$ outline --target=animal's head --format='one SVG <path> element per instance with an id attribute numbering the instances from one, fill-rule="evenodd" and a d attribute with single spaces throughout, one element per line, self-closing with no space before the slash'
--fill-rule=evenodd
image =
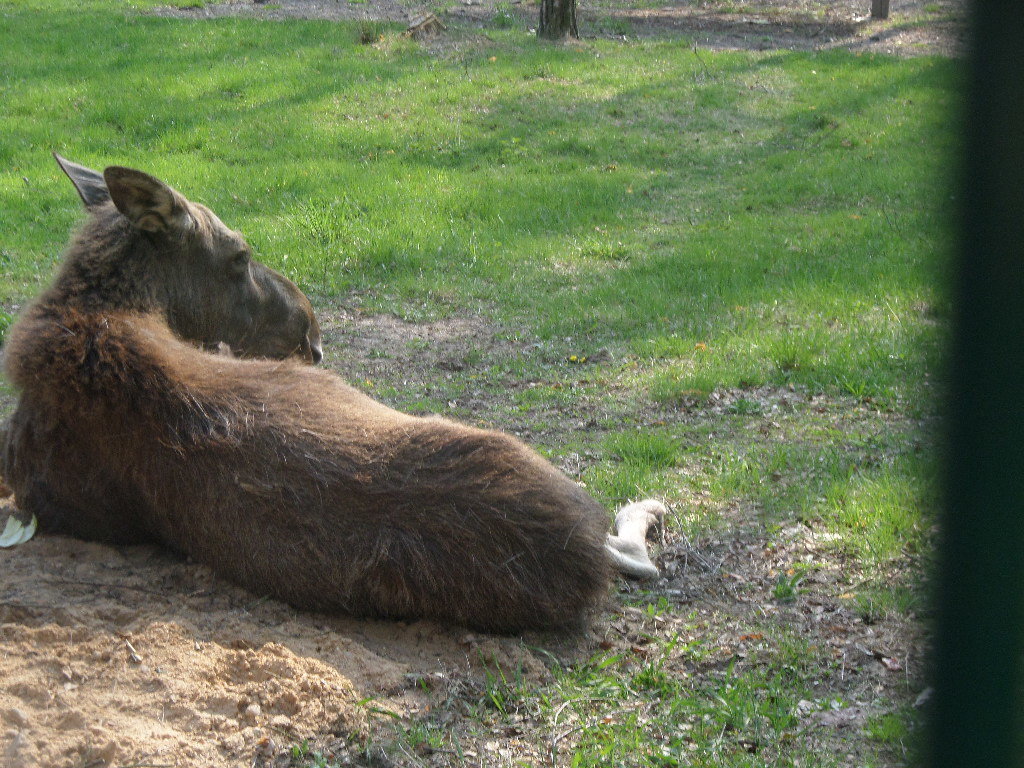
<path id="1" fill-rule="evenodd" d="M 57 162 L 70 179 L 93 218 L 82 236 L 98 246 L 68 257 L 80 259 L 78 282 L 106 296 L 119 296 L 127 303 L 142 299 L 165 313 L 170 326 L 179 336 L 211 347 L 225 342 L 237 356 L 280 358 L 296 356 L 314 364 L 322 359 L 320 330 L 307 297 L 286 277 L 253 259 L 247 242 L 203 205 L 193 203 L 163 182 L 140 171 L 117 166 L 107 167 L 102 174 L 56 155 Z M 123 287 L 95 286 L 108 275 L 115 275 Z M 115 258 L 121 261 L 117 266 L 102 263 L 103 258 Z"/>

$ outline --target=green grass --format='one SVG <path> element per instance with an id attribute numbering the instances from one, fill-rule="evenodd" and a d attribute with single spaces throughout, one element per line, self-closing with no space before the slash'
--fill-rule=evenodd
<path id="1" fill-rule="evenodd" d="M 490 21 L 490 25 L 495 28 L 502 29 L 507 29 L 519 25 L 519 22 L 513 11 L 512 6 L 508 3 L 499 3 L 496 7 L 493 15 Z"/>
<path id="2" fill-rule="evenodd" d="M 950 152 L 951 66 L 932 59 L 902 61 L 837 53 L 720 54 L 705 68 L 684 42 L 592 43 L 583 49 L 556 49 L 496 29 L 494 46 L 435 58 L 396 37 L 381 45 L 355 46 L 356 27 L 318 22 L 267 24 L 241 18 L 194 22 L 126 15 L 100 2 L 38 24 L 41 11 L 20 3 L 5 6 L 0 74 L 9 127 L 0 141 L 0 185 L 9 214 L 0 301 L 13 302 L 35 292 L 51 271 L 67 229 L 78 216 L 77 202 L 47 155 L 51 149 L 99 167 L 111 161 L 143 166 L 212 206 L 232 225 L 245 231 L 263 258 L 321 298 L 364 292 L 373 307 L 426 317 L 483 309 L 504 319 L 527 322 L 541 338 L 584 336 L 596 344 L 626 343 L 637 355 L 657 357 L 646 384 L 665 402 L 708 387 L 791 383 L 889 401 L 917 396 L 939 344 L 933 320 L 946 312 L 935 286 L 949 200 L 941 158 Z"/>
<path id="3" fill-rule="evenodd" d="M 390 380 L 360 378 L 355 384 L 414 412 L 445 412 L 507 429 L 533 428 L 547 456 L 583 456 L 579 477 L 608 506 L 654 494 L 673 506 L 668 535 L 720 540 L 753 536 L 767 554 L 784 551 L 794 525 L 824 540 L 810 563 L 785 550 L 786 567 L 747 589 L 770 608 L 757 632 L 767 639 L 740 659 L 720 652 L 715 618 L 686 635 L 688 607 L 667 594 L 630 593 L 654 626 L 644 653 L 615 650 L 585 662 L 554 665 L 554 681 L 540 688 L 492 670 L 469 721 L 505 724 L 523 712 L 567 765 L 790 765 L 820 756 L 802 743 L 796 705 L 841 687 L 826 645 L 803 641 L 770 612 L 800 608 L 809 596 L 846 600 L 865 622 L 883 622 L 919 609 L 935 510 L 931 420 L 948 304 L 941 287 L 952 205 L 948 164 L 955 147 L 956 65 L 936 58 L 902 59 L 834 52 L 694 53 L 690 40 L 591 41 L 576 47 L 551 47 L 525 35 L 504 6 L 489 24 L 487 41 L 431 54 L 387 25 L 239 19 L 173 20 L 143 14 L 155 2 L 0 2 L 0 197 L 5 225 L 0 252 L 0 339 L 20 306 L 47 282 L 81 206 L 48 154 L 54 150 L 86 165 L 127 164 L 157 174 L 246 234 L 261 259 L 295 279 L 320 308 L 349 305 L 419 321 L 455 316 L 481 317 L 525 353 L 502 355 L 467 341 L 461 374 L 421 370 Z M 889 765 L 909 737 L 905 711 L 892 705 L 857 734 L 867 764 Z M 460 751 L 459 731 L 414 719 L 395 726 L 394 737 L 414 752 Z M 295 765 L 332 765 L 328 758 L 304 744 L 290 755 Z M 832 563 L 841 563 L 847 581 L 826 589 L 819 580 Z"/>
<path id="4" fill-rule="evenodd" d="M 686 641 L 677 635 L 628 652 L 601 654 L 575 666 L 558 668 L 553 681 L 515 712 L 502 712 L 507 721 L 527 716 L 545 720 L 551 728 L 550 755 L 564 765 L 583 766 L 627 765 L 632 766 L 747 766 L 784 764 L 790 752 L 799 752 L 798 745 L 776 752 L 772 745 L 791 743 L 799 724 L 796 717 L 798 700 L 811 695 L 811 670 L 789 665 L 794 659 L 792 641 L 783 639 L 765 655 L 774 656 L 781 673 L 766 674 L 758 658 L 751 664 L 721 664 L 707 652 L 700 641 Z M 709 673 L 696 684 L 686 670 L 707 667 Z"/>
<path id="5" fill-rule="evenodd" d="M 593 493 L 613 507 L 621 505 L 633 500 L 660 495 L 666 490 L 665 471 L 675 466 L 678 449 L 676 442 L 671 438 L 658 433 L 636 431 L 613 434 L 604 443 L 602 453 L 608 456 L 610 461 L 593 468 L 584 479 Z"/>

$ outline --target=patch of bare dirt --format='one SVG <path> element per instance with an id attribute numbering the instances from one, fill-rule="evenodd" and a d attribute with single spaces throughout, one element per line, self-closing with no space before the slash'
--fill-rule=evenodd
<path id="1" fill-rule="evenodd" d="M 693 37 L 696 45 L 716 49 L 767 50 L 775 49 L 808 50 L 843 49 L 858 52 L 900 55 L 962 55 L 964 48 L 964 3 L 957 0 L 930 3 L 925 0 L 893 1 L 890 17 L 882 21 L 870 18 L 870 3 L 862 0 L 830 2 L 811 0 L 763 0 L 747 3 L 710 2 L 679 3 L 646 9 L 619 9 L 609 5 L 603 17 L 598 15 L 595 22 L 599 29 L 607 30 L 609 19 L 629 22 L 633 35 L 677 34 Z"/>
<path id="2" fill-rule="evenodd" d="M 421 681 L 479 681 L 485 668 L 512 670 L 537 683 L 548 671 L 518 639 L 468 635 L 464 630 L 432 624 L 361 621 L 302 613 L 221 582 L 210 570 L 151 547 L 113 547 L 42 534 L 25 545 L 0 552 L 0 764 L 10 768 L 75 768 L 130 765 L 162 765 L 186 768 L 274 765 L 287 748 L 306 740 L 332 744 L 338 759 L 358 757 L 371 710 L 403 716 L 420 710 L 426 694 Z"/>
<path id="3" fill-rule="evenodd" d="M 533 442 L 546 441 L 553 432 L 559 435 L 596 428 L 598 419 L 609 419 L 617 404 L 608 402 L 605 391 L 596 393 L 566 377 L 567 372 L 583 373 L 588 365 L 609 360 L 608 350 L 598 350 L 580 363 L 569 363 L 571 343 L 561 340 L 541 342 L 488 323 L 478 317 L 455 317 L 424 323 L 409 322 L 391 315 L 364 315 L 357 311 L 327 308 L 318 313 L 323 331 L 326 363 L 339 372 L 343 377 L 399 409 L 434 412 L 484 427 L 501 429 Z M 546 402 L 532 405 L 528 418 L 509 413 L 509 394 L 544 386 L 572 389 L 571 402 L 554 407 Z"/>
<path id="4" fill-rule="evenodd" d="M 767 50 L 774 49 L 807 50 L 843 49 L 860 52 L 900 55 L 962 56 L 965 46 L 966 0 L 892 0 L 890 18 L 882 20 L 870 19 L 870 0 L 752 0 L 746 3 L 723 0 L 678 0 L 660 5 L 598 0 L 581 0 L 577 10 L 582 37 L 623 37 L 677 35 L 692 38 L 697 46 L 715 49 Z M 537 0 L 458 0 L 452 5 L 396 0 L 231 0 L 213 3 L 198 3 L 193 7 L 167 7 L 157 11 L 160 15 L 205 18 L 233 15 L 279 20 L 289 18 L 372 21 L 406 23 L 425 11 L 434 11 L 450 26 L 486 27 L 499 15 L 512 19 L 525 28 L 535 27 L 538 14 Z M 456 39 L 458 32 L 454 30 L 448 36 Z"/>
<path id="5" fill-rule="evenodd" d="M 318 313 L 321 323 L 325 350 L 329 363 L 349 379 L 378 378 L 392 380 L 425 379 L 439 372 L 460 372 L 482 360 L 485 354 L 488 359 L 507 358 L 528 351 L 528 344 L 511 341 L 503 336 L 499 329 L 473 317 L 454 317 L 426 323 L 409 322 L 392 315 L 368 315 L 340 310 L 329 310 Z"/>
<path id="6" fill-rule="evenodd" d="M 414 13 L 414 8 L 394 0 L 366 0 L 362 2 L 351 2 L 347 0 L 276 0 L 272 2 L 249 0 L 225 0 L 227 2 L 205 3 L 197 1 L 194 5 L 158 8 L 155 13 L 162 16 L 198 18 L 215 18 L 227 16 L 244 16 L 273 20 L 304 19 L 407 22 Z"/>

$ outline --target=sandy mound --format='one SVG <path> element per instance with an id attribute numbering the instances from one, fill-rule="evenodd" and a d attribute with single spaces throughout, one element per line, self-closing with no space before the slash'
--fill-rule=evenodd
<path id="1" fill-rule="evenodd" d="M 470 636 L 463 630 L 426 623 L 371 622 L 301 613 L 275 601 L 254 596 L 219 579 L 208 568 L 182 561 L 155 547 L 111 547 L 54 536 L 40 536 L 24 545 L 0 551 L 0 762 L 10 768 L 97 768 L 110 765 L 160 765 L 201 768 L 260 765 L 289 745 L 330 734 L 357 741 L 365 731 L 369 707 L 402 714 L 419 706 L 425 677 L 480 677 L 484 666 L 515 670 L 529 679 L 543 677 L 547 671 L 516 639 Z"/>

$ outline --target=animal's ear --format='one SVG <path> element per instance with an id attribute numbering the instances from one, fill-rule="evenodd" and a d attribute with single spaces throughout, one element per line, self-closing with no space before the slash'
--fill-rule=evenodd
<path id="1" fill-rule="evenodd" d="M 56 153 L 52 154 L 60 167 L 72 182 L 86 207 L 91 208 L 103 204 L 111 199 L 106 183 L 102 174 L 96 171 L 68 160 Z"/>
<path id="2" fill-rule="evenodd" d="M 154 177 L 140 171 L 118 166 L 107 167 L 103 175 L 111 198 L 117 208 L 136 228 L 153 233 L 167 231 L 187 226 L 191 220 L 183 198 L 170 187 Z"/>

